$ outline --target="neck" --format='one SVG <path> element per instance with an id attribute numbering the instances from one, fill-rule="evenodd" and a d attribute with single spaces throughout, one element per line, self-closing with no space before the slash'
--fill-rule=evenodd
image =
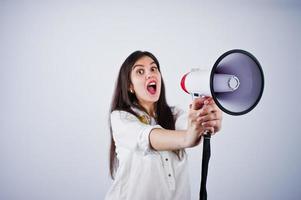
<path id="1" fill-rule="evenodd" d="M 155 105 L 152 101 L 151 103 L 147 102 L 139 102 L 140 106 L 142 106 L 148 114 L 149 116 L 154 117 L 155 115 Z"/>

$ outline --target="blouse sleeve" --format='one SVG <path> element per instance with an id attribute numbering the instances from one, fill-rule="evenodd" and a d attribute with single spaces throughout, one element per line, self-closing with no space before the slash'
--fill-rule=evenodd
<path id="1" fill-rule="evenodd" d="M 177 107 L 171 107 L 172 112 L 174 116 L 175 122 L 175 129 L 178 130 L 186 130 L 187 128 L 187 122 L 188 116 L 187 112 L 186 112 L 183 110 Z"/>
<path id="2" fill-rule="evenodd" d="M 122 147 L 132 150 L 140 150 L 144 152 L 145 153 L 149 152 L 151 150 L 150 145 L 149 139 L 149 135 L 152 129 L 157 128 L 163 128 L 159 125 L 150 125 L 142 123 L 137 117 L 132 114 L 125 111 L 113 111 L 110 117 L 113 135 L 113 137 L 117 147 L 119 146 Z"/>

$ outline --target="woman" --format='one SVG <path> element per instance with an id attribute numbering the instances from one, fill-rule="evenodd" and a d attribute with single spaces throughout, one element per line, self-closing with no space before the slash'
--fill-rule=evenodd
<path id="1" fill-rule="evenodd" d="M 189 177 L 187 163 L 187 156 L 184 149 L 196 146 L 200 141 L 206 130 L 215 133 L 220 130 L 222 116 L 221 112 L 214 103 L 211 98 L 203 98 L 194 100 L 186 116 L 186 123 L 180 123 L 184 116 L 182 111 L 173 107 L 169 107 L 166 101 L 164 83 L 161 75 L 159 63 L 155 56 L 149 52 L 135 51 L 125 60 L 120 69 L 118 77 L 111 107 L 110 124 L 111 138 L 110 161 L 110 169 L 111 175 L 114 181 L 106 196 L 106 200 L 183 200 L 190 199 Z"/>

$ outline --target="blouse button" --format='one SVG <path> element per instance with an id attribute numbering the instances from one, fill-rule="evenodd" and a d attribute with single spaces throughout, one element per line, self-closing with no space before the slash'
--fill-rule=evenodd
<path id="1" fill-rule="evenodd" d="M 168 161 L 168 158 L 164 159 L 167 161 Z"/>
<path id="2" fill-rule="evenodd" d="M 169 177 L 171 177 L 171 174 L 168 174 Z"/>

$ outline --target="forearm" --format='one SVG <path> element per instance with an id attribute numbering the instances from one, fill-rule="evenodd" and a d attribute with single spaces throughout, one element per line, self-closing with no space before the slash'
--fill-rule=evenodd
<path id="1" fill-rule="evenodd" d="M 156 128 L 152 130 L 149 137 L 150 143 L 153 149 L 158 150 L 164 151 L 164 150 L 168 151 L 169 150 L 177 150 L 182 149 L 187 147 L 185 135 L 186 135 L 186 131 L 170 130 L 168 130 L 160 128 Z"/>

